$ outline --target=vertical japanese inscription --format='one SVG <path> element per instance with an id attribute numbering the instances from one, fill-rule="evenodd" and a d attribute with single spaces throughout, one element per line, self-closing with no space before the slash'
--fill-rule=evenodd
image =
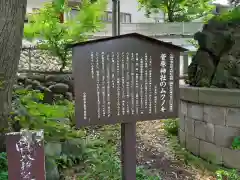
<path id="1" fill-rule="evenodd" d="M 111 101 L 110 97 L 111 91 L 110 93 L 111 84 L 110 75 L 111 77 L 110 72 L 110 67 L 111 63 L 109 54 L 107 54 L 107 116 L 110 117 L 111 115 Z"/>
<path id="2" fill-rule="evenodd" d="M 127 51 L 126 56 L 126 111 L 129 116 L 130 112 L 130 107 L 129 103 L 130 93 L 130 65 L 129 54 Z"/>
<path id="3" fill-rule="evenodd" d="M 36 180 L 35 174 L 32 174 L 33 168 L 33 161 L 35 161 L 38 154 L 36 154 L 36 150 L 37 146 L 42 146 L 43 138 L 43 130 L 42 130 L 35 132 L 31 132 L 26 130 L 22 130 L 19 134 L 20 134 L 20 138 L 18 142 L 17 140 L 16 147 L 16 151 L 19 152 L 20 156 L 20 179 L 25 180 Z M 16 134 L 12 133 L 12 135 L 18 135 Z"/>
<path id="4" fill-rule="evenodd" d="M 130 59 L 131 65 L 131 114 L 134 115 L 135 113 L 135 58 L 134 53 L 131 53 L 131 61 Z"/>
<path id="5" fill-rule="evenodd" d="M 90 57 L 91 55 L 91 72 L 92 78 L 93 80 L 95 75 L 94 70 L 94 54 L 92 51 Z"/>
<path id="6" fill-rule="evenodd" d="M 84 116 L 84 120 L 87 120 L 87 95 L 85 91 L 83 94 L 83 104 Z"/>
<path id="7" fill-rule="evenodd" d="M 116 70 L 115 65 L 115 53 L 113 52 L 111 52 L 111 87 L 114 88 L 115 88 L 115 68 Z"/>
<path id="8" fill-rule="evenodd" d="M 125 54 L 123 51 L 121 54 L 121 92 L 122 96 L 121 99 L 122 97 L 121 101 L 122 111 L 122 115 L 125 115 Z"/>
<path id="9" fill-rule="evenodd" d="M 135 85 L 135 94 L 136 104 L 135 102 L 136 109 L 136 113 L 138 116 L 139 112 L 139 55 L 140 54 L 136 53 L 135 58 L 135 77 L 136 75 L 135 80 L 136 78 Z"/>
<path id="10" fill-rule="evenodd" d="M 90 66 L 91 76 L 94 81 L 96 89 L 96 110 L 98 119 L 105 117 L 131 115 L 137 116 L 144 115 L 149 115 L 153 114 L 158 116 L 168 110 L 173 112 L 173 100 L 174 66 L 174 54 L 169 54 L 169 60 L 167 60 L 168 54 L 163 52 L 158 55 L 145 52 L 138 53 L 138 52 L 121 52 L 89 52 L 91 65 Z M 85 120 L 90 119 L 91 114 L 87 112 L 87 99 L 89 96 L 85 90 L 82 94 L 83 108 L 83 115 Z M 169 90 L 169 96 L 166 95 Z M 115 109 L 115 112 L 111 111 Z M 168 71 L 169 66 L 169 73 Z"/>
<path id="11" fill-rule="evenodd" d="M 148 109 L 148 55 L 149 54 L 145 53 L 144 60 L 144 90 L 145 88 L 144 98 L 145 102 L 144 100 L 144 108 L 147 109 Z"/>
<path id="12" fill-rule="evenodd" d="M 170 60 L 169 75 L 169 111 L 172 112 L 173 110 L 173 97 L 174 99 L 173 94 L 174 76 L 174 56 L 171 52 L 170 55 Z"/>
<path id="13" fill-rule="evenodd" d="M 164 53 L 163 52 L 160 56 L 160 110 L 161 112 L 165 112 L 166 110 L 166 83 L 167 78 L 166 77 L 166 59 L 167 55 Z"/>
<path id="14" fill-rule="evenodd" d="M 140 114 L 143 114 L 144 112 L 144 90 L 143 92 L 144 78 L 143 80 L 144 76 L 143 74 L 144 72 L 144 57 L 141 57 L 140 60 L 140 112 L 141 110 Z"/>
<path id="15" fill-rule="evenodd" d="M 20 168 L 21 179 L 26 180 L 33 180 L 32 175 L 30 169 L 32 166 L 32 161 L 34 161 L 35 160 L 33 154 L 34 156 L 34 150 L 30 144 L 27 141 L 26 137 L 22 136 L 21 137 L 19 141 L 18 141 L 16 145 L 16 149 L 20 154 L 20 165 L 21 163 Z"/>
<path id="16" fill-rule="evenodd" d="M 119 52 L 115 53 L 118 55 L 116 55 L 117 63 L 117 84 L 116 82 L 117 86 L 117 115 L 120 116 L 120 105 L 121 107 L 120 102 L 120 57 Z"/>
<path id="17" fill-rule="evenodd" d="M 97 99 L 97 111 L 98 119 L 100 119 L 101 115 L 101 107 L 100 92 L 100 75 L 99 60 L 99 54 L 100 53 L 96 52 L 96 83 Z"/>
<path id="18" fill-rule="evenodd" d="M 105 86 L 106 82 L 105 73 L 106 72 L 105 69 L 105 53 L 103 52 L 101 52 L 101 72 L 102 80 L 101 84 L 102 94 L 102 115 L 105 116 L 106 116 L 106 90 Z"/>
<path id="19" fill-rule="evenodd" d="M 152 114 L 152 58 L 150 55 L 149 60 L 149 67 L 148 65 L 149 71 L 149 76 L 148 80 L 149 90 L 148 97 L 149 95 L 149 114 Z"/>

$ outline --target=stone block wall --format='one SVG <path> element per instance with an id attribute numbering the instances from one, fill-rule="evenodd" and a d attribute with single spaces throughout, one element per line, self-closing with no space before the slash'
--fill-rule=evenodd
<path id="1" fill-rule="evenodd" d="M 240 135 L 240 91 L 236 90 L 208 88 L 180 87 L 180 106 L 179 115 L 180 119 L 179 126 L 179 136 L 180 142 L 184 147 L 195 155 L 199 156 L 206 160 L 210 161 L 217 164 L 232 168 L 240 169 L 240 150 L 236 150 L 232 149 L 232 143 L 235 137 Z"/>

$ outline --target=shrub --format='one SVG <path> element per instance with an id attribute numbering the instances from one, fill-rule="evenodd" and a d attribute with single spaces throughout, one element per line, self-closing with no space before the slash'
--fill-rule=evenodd
<path id="1" fill-rule="evenodd" d="M 235 149 L 240 150 L 240 136 L 236 136 L 238 137 L 235 137 L 232 143 L 232 148 Z"/>
<path id="2" fill-rule="evenodd" d="M 7 157 L 6 153 L 0 153 L 0 180 L 8 180 L 8 170 L 7 161 Z"/>
<path id="3" fill-rule="evenodd" d="M 164 125 L 163 127 L 166 132 L 171 135 L 177 136 L 178 134 L 178 129 L 179 125 L 178 123 L 178 119 L 167 119 L 169 120 L 165 120 L 163 121 Z"/>
<path id="4" fill-rule="evenodd" d="M 117 149 L 120 136 L 120 125 L 108 126 L 104 126 L 96 128 L 84 128 L 77 130 L 68 122 L 60 120 L 63 119 L 68 119 L 74 115 L 74 103 L 67 101 L 56 102 L 54 105 L 42 104 L 43 94 L 35 91 L 28 91 L 20 90 L 14 92 L 13 109 L 13 121 L 11 122 L 13 126 L 18 123 L 20 124 L 20 128 L 31 129 L 44 129 L 45 137 L 45 141 L 48 142 L 54 141 L 55 142 L 67 141 L 70 139 L 77 140 L 77 153 L 71 151 L 67 154 L 62 153 L 61 156 L 55 157 L 50 157 L 56 164 L 61 176 L 64 178 L 69 170 L 72 171 L 72 175 L 77 174 L 81 180 L 94 180 L 98 179 L 100 180 L 104 179 L 109 180 L 121 180 L 121 165 L 119 157 L 119 153 Z M 160 180 L 160 177 L 148 175 L 144 169 L 139 167 L 137 170 L 137 180 Z M 1 180 L 6 180 L 7 179 L 0 179 Z M 75 149 L 72 150 L 75 152 Z"/>
<path id="5" fill-rule="evenodd" d="M 219 170 L 216 172 L 217 178 L 217 180 L 240 180 L 240 176 L 238 172 L 234 169 L 229 171 L 223 170 Z"/>
<path id="6" fill-rule="evenodd" d="M 220 22 L 222 21 L 230 23 L 239 23 L 240 17 L 240 6 L 234 8 L 233 9 L 218 16 L 213 17 L 215 18 L 215 19 L 220 21 Z"/>

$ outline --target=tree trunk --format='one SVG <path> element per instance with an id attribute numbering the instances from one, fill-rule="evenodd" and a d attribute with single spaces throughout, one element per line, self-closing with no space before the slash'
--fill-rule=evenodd
<path id="1" fill-rule="evenodd" d="M 16 73 L 17 73 L 20 56 L 20 51 L 22 43 L 23 31 L 27 0 L 0 0 L 0 132 L 2 136 L 0 138 L 0 151 L 2 151 L 6 148 L 3 142 L 3 134 L 8 131 L 8 120 L 11 109 L 12 91 L 13 85 L 16 79 Z"/>
<path id="2" fill-rule="evenodd" d="M 173 13 L 170 9 L 168 12 L 168 22 L 174 22 L 173 15 Z"/>

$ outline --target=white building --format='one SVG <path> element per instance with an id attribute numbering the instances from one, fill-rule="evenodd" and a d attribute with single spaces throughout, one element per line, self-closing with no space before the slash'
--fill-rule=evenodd
<path id="1" fill-rule="evenodd" d="M 121 18 L 121 34 L 123 34 L 135 32 L 146 35 L 151 36 L 164 41 L 171 42 L 174 44 L 186 47 L 192 48 L 190 43 L 187 41 L 192 38 L 193 34 L 202 28 L 202 24 L 201 22 L 177 23 L 179 22 L 173 23 L 164 23 L 164 13 L 155 14 L 148 18 L 145 15 L 145 10 L 139 10 L 138 0 L 120 0 Z M 106 13 L 103 19 L 106 23 L 105 28 L 99 32 L 95 34 L 93 38 L 99 38 L 103 36 L 112 36 L 112 28 L 111 24 L 112 18 L 112 0 L 108 0 L 109 2 L 106 9 Z M 35 10 L 34 9 L 42 7 L 44 3 L 52 1 L 50 0 L 28 0 L 27 10 L 28 14 Z M 77 0 L 71 0 L 69 5 L 76 3 Z M 75 11 L 73 10 L 70 15 L 74 15 Z"/>
<path id="2" fill-rule="evenodd" d="M 139 6 L 137 0 L 120 0 L 121 6 L 121 22 L 124 23 L 148 23 L 163 22 L 164 20 L 164 13 L 160 13 L 152 15 L 152 17 L 148 18 L 145 15 L 145 11 L 143 10 L 139 10 L 138 8 Z M 42 7 L 44 3 L 49 2 L 51 2 L 51 0 L 28 0 L 27 3 L 27 12 L 30 13 L 35 9 L 40 8 Z M 112 20 L 112 0 L 108 0 L 109 2 L 107 6 L 105 19 L 108 23 L 109 22 Z M 80 0 L 72 0 L 68 2 L 71 4 L 73 4 Z"/>

